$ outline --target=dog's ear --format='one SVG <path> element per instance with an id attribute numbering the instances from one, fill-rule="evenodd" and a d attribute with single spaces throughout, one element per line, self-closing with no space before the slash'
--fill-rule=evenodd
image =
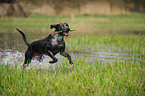
<path id="1" fill-rule="evenodd" d="M 52 24 L 50 27 L 50 29 L 55 28 L 59 25 L 57 24 Z"/>

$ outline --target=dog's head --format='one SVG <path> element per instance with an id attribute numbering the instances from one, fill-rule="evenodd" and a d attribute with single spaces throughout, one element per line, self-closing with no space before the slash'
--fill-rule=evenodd
<path id="1" fill-rule="evenodd" d="M 62 23 L 58 24 L 52 24 L 50 27 L 50 29 L 55 28 L 55 33 L 58 33 L 62 35 L 68 36 L 69 32 L 69 31 L 73 31 L 75 29 L 70 29 L 68 24 L 66 23 Z"/>

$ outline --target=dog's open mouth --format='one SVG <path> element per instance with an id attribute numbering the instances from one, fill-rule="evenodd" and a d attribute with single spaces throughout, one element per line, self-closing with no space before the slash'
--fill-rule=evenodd
<path id="1" fill-rule="evenodd" d="M 68 36 L 68 32 L 63 32 L 64 35 Z"/>

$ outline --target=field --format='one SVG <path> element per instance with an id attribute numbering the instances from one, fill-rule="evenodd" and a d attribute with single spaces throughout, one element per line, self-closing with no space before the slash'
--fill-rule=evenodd
<path id="1" fill-rule="evenodd" d="M 42 38 L 52 32 L 54 30 L 49 30 L 49 25 L 62 22 L 67 22 L 71 28 L 76 29 L 76 31 L 71 33 L 70 32 L 70 36 L 65 38 L 66 41 L 67 51 L 72 52 L 72 56 L 75 66 L 69 69 L 69 64 L 66 59 L 61 61 L 61 65 L 55 63 L 54 67 L 47 69 L 38 69 L 34 67 L 26 69 L 22 75 L 22 69 L 16 61 L 16 66 L 12 66 L 11 61 L 6 64 L 0 65 L 0 95 L 3 96 L 24 95 L 33 96 L 46 96 L 50 95 L 55 96 L 90 96 L 119 95 L 119 96 L 126 95 L 136 95 L 141 96 L 145 95 L 145 14 L 133 13 L 129 15 L 117 15 L 113 16 L 99 15 L 90 15 L 88 14 L 72 16 L 52 16 L 34 15 L 30 15 L 27 17 L 0 17 L 0 33 L 4 32 L 9 34 L 11 32 L 15 34 L 15 27 L 19 28 L 25 31 L 28 37 L 30 42 L 36 40 L 36 37 Z M 123 61 L 119 58 L 114 58 L 114 62 L 100 62 L 98 56 L 90 62 L 90 58 L 78 57 L 74 59 L 73 52 L 81 52 L 90 51 L 94 52 L 98 49 L 105 49 L 116 50 L 120 53 L 124 53 L 131 54 L 131 58 Z M 15 50 L 19 50 L 19 51 L 24 52 L 24 50 L 20 50 L 20 46 L 15 46 Z M 39 32 L 35 36 L 31 36 L 35 33 L 33 32 Z M 18 43 L 22 42 L 18 37 Z M 25 45 L 21 47 L 26 48 Z M 39 36 L 40 32 L 42 35 Z M 136 58 L 135 56 L 139 56 Z"/>
<path id="2" fill-rule="evenodd" d="M 60 16 L 53 16 L 35 15 L 29 15 L 29 16 L 25 18 L 21 17 L 1 17 L 0 20 L 0 25 L 1 32 L 4 31 L 14 31 L 16 27 L 21 29 L 33 31 L 37 31 L 46 32 L 50 31 L 49 27 L 50 27 L 49 25 L 58 23 L 67 22 L 70 26 L 71 27 L 76 29 L 77 34 L 81 34 L 96 33 L 116 33 L 121 32 L 125 33 L 132 32 L 136 33 L 140 32 L 140 33 L 144 32 L 145 28 L 145 15 L 143 14 L 137 13 L 133 13 L 129 15 L 115 15 L 111 16 L 103 15 L 91 15 L 87 14 L 81 15 Z"/>

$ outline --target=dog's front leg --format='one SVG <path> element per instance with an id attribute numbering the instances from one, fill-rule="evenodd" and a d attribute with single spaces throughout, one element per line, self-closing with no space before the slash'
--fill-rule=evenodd
<path id="1" fill-rule="evenodd" d="M 72 61 L 71 56 L 65 51 L 60 51 L 60 55 L 64 56 L 64 57 L 68 58 L 70 64 L 73 65 L 74 65 Z"/>
<path id="2" fill-rule="evenodd" d="M 49 63 L 53 63 L 57 62 L 57 58 L 55 57 L 51 51 L 48 51 L 47 54 L 49 56 L 53 59 L 53 61 L 49 61 Z"/>

